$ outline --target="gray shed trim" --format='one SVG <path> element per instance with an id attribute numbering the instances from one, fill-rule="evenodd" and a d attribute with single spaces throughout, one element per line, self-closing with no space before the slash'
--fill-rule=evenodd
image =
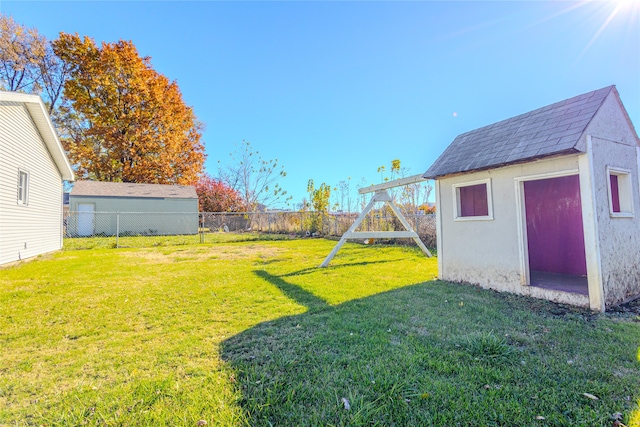
<path id="1" fill-rule="evenodd" d="M 168 198 L 197 199 L 197 194 L 194 186 L 169 185 L 161 184 L 147 184 L 112 182 L 86 181 L 77 181 L 70 193 L 71 197 L 89 196 L 90 197 L 117 197 L 140 198 Z"/>
<path id="2" fill-rule="evenodd" d="M 619 99 L 615 86 L 610 86 L 561 101 L 457 136 L 454 140 L 422 177 L 429 179 L 434 179 L 447 175 L 493 168 L 549 156 L 582 152 L 578 144 L 586 128 L 599 109 L 610 92 L 614 92 Z"/>

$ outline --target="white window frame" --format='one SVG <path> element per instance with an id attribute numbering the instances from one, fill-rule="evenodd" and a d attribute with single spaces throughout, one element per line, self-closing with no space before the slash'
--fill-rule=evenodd
<path id="1" fill-rule="evenodd" d="M 454 217 L 454 221 L 485 221 L 494 219 L 492 197 L 492 191 L 491 178 L 489 178 L 480 180 L 470 181 L 454 184 L 452 186 L 453 209 Z M 482 216 L 461 216 L 460 191 L 460 187 L 468 187 L 478 185 L 485 184 L 487 196 L 488 215 Z"/>
<path id="2" fill-rule="evenodd" d="M 17 195 L 17 204 L 27 206 L 29 202 L 29 180 L 30 182 L 29 172 L 22 169 L 18 169 Z"/>
<path id="3" fill-rule="evenodd" d="M 606 168 L 606 176 L 610 217 L 615 218 L 634 218 L 633 195 L 631 170 L 608 166 Z M 614 175 L 618 177 L 618 196 L 620 207 L 620 212 L 613 212 L 613 198 L 610 175 Z"/>

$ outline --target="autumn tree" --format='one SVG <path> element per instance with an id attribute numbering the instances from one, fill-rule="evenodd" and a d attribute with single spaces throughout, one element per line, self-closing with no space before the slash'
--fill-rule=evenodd
<path id="1" fill-rule="evenodd" d="M 28 28 L 14 21 L 10 16 L 2 15 L 0 19 L 0 85 L 3 90 L 29 92 L 36 92 L 39 87 L 39 62 L 44 53 L 46 41 L 35 29 Z"/>
<path id="2" fill-rule="evenodd" d="M 252 211 L 257 209 L 261 206 L 267 206 L 281 201 L 288 202 L 291 198 L 287 196 L 287 192 L 280 186 L 278 181 L 287 176 L 284 167 L 279 165 L 278 159 L 264 160 L 258 151 L 254 150 L 249 142 L 243 140 L 235 152 L 230 153 L 230 163 L 225 166 L 221 166 L 219 172 L 220 179 L 227 183 L 230 187 L 239 192 L 245 202 L 245 211 Z"/>
<path id="3" fill-rule="evenodd" d="M 64 86 L 65 103 L 60 107 L 65 128 L 61 129 L 62 141 L 79 178 L 106 181 L 192 185 L 196 183 L 202 170 L 205 156 L 201 135 L 202 127 L 191 108 L 184 104 L 178 85 L 153 69 L 149 57 L 140 57 L 133 43 L 121 40 L 115 43 L 103 43 L 98 47 L 91 38 L 62 33 L 53 43 L 54 52 L 68 68 L 70 75 Z"/>
<path id="4" fill-rule="evenodd" d="M 225 183 L 204 173 L 199 179 L 196 185 L 196 191 L 198 196 L 199 208 L 200 212 L 235 212 L 239 211 L 243 208 L 244 204 L 240 194 Z"/>
<path id="5" fill-rule="evenodd" d="M 32 93 L 41 95 L 48 107 L 48 112 L 56 122 L 57 105 L 61 102 L 64 83 L 68 77 L 68 70 L 64 63 L 56 56 L 50 42 L 34 28 L 29 28 L 14 21 L 10 16 L 0 15 L 0 89 L 5 90 Z"/>
<path id="6" fill-rule="evenodd" d="M 55 54 L 52 44 L 48 42 L 43 55 L 40 59 L 38 65 L 40 71 L 41 95 L 48 107 L 48 111 L 56 125 L 61 125 L 62 115 L 61 117 L 59 107 L 64 101 L 63 93 L 66 82 L 70 76 L 70 64 L 64 62 Z"/>

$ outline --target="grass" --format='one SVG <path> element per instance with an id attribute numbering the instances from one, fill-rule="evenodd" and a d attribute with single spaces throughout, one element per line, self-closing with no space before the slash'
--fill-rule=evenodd
<path id="1" fill-rule="evenodd" d="M 412 247 L 346 245 L 326 270 L 317 267 L 336 242 L 312 239 L 298 240 L 226 242 L 130 249 L 67 250 L 0 270 L 0 426 L 195 426 L 202 420 L 214 426 L 262 425 L 409 426 L 612 426 L 616 417 L 629 426 L 640 427 L 640 323 L 622 314 L 596 315 L 545 302 L 433 280 L 437 264 Z"/>
<path id="2" fill-rule="evenodd" d="M 163 246 L 192 245 L 203 243 L 216 243 L 252 241 L 289 240 L 289 236 L 285 234 L 274 234 L 245 232 L 247 233 L 205 233 L 203 237 L 199 234 L 189 235 L 153 236 L 121 236 L 117 238 L 114 236 L 101 236 L 85 238 L 66 238 L 64 241 L 64 250 L 90 249 L 121 248 L 145 248 Z"/>

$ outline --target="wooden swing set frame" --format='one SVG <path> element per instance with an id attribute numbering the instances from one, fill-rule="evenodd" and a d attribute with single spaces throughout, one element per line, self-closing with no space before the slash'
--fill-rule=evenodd
<path id="1" fill-rule="evenodd" d="M 431 254 L 401 212 L 394 203 L 387 191 L 388 189 L 417 183 L 426 180 L 420 174 L 408 177 L 359 189 L 359 194 L 375 193 L 370 201 L 352 225 L 342 236 L 337 244 L 322 263 L 320 267 L 327 267 L 330 262 L 347 240 L 368 239 L 383 238 L 381 239 L 398 238 L 412 238 L 425 254 L 431 258 Z M 366 216 L 374 207 L 377 202 L 385 203 L 393 212 L 407 231 L 355 231 L 360 225 Z"/>

